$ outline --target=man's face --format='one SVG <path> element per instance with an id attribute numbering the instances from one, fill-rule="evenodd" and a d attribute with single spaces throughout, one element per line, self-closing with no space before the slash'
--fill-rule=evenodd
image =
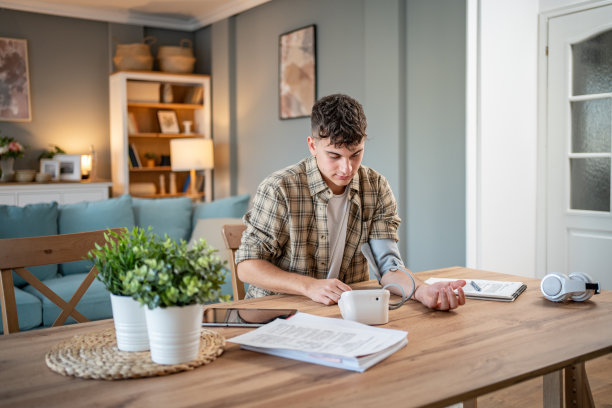
<path id="1" fill-rule="evenodd" d="M 361 164 L 363 158 L 365 139 L 358 145 L 348 147 L 344 146 L 340 148 L 330 144 L 329 138 L 316 138 L 310 135 L 308 138 L 308 146 L 312 155 L 315 156 L 318 168 L 328 186 L 334 194 L 339 194 L 343 193 L 345 188 L 351 181 L 357 172 Z"/>

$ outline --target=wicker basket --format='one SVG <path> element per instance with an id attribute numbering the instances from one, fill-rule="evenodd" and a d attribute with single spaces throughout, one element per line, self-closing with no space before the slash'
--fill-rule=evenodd
<path id="1" fill-rule="evenodd" d="M 192 73 L 194 69 L 195 59 L 194 57 L 180 56 L 172 56 L 164 57 L 159 59 L 159 63 L 161 71 L 173 73 Z"/>
<path id="2" fill-rule="evenodd" d="M 127 55 L 125 56 L 115 56 L 113 59 L 114 64 L 118 70 L 152 70 L 153 66 L 153 56 L 143 56 L 137 55 L 135 56 Z"/>
<path id="3" fill-rule="evenodd" d="M 167 57 L 174 56 L 193 57 L 193 49 L 192 42 L 188 39 L 182 39 L 179 46 L 159 46 L 158 49 L 157 58 L 159 59 Z"/>
<path id="4" fill-rule="evenodd" d="M 154 37 L 149 36 L 144 38 L 143 43 L 121 44 L 116 44 L 116 52 L 113 61 L 117 69 L 122 70 L 152 70 L 153 66 L 153 58 L 150 51 L 150 45 L 156 41 Z"/>

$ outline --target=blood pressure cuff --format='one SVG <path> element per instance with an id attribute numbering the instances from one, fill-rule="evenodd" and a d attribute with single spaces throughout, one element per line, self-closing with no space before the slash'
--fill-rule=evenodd
<path id="1" fill-rule="evenodd" d="M 368 261 L 370 272 L 374 274 L 379 282 L 380 283 L 383 275 L 388 271 L 392 269 L 397 269 L 404 266 L 396 240 L 390 239 L 371 239 L 368 243 L 364 243 L 361 247 L 362 252 Z"/>

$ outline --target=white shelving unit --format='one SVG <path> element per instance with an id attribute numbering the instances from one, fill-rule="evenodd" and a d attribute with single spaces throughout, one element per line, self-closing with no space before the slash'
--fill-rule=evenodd
<path id="1" fill-rule="evenodd" d="M 210 75 L 176 74 L 157 72 L 121 71 L 110 75 L 111 170 L 113 185 L 112 192 L 113 196 L 130 193 L 134 196 L 151 198 L 189 196 L 181 190 L 189 172 L 176 172 L 177 194 L 169 194 L 169 177 L 172 172 L 170 166 L 160 166 L 161 155 L 170 155 L 170 140 L 176 138 L 196 137 L 211 138 L 211 124 Z M 159 110 L 170 110 L 176 112 L 180 131 L 176 133 L 162 133 L 157 116 Z M 211 170 L 204 170 L 205 192 L 190 197 L 196 200 L 204 199 L 209 202 L 212 198 Z M 130 192 L 130 185 L 136 183 L 155 184 L 155 192 L 146 193 Z M 129 145 L 134 146 L 142 167 L 130 166 Z M 145 153 L 154 153 L 157 157 L 155 167 L 146 167 Z M 184 121 L 192 121 L 191 133 L 185 134 Z M 172 102 L 164 98 L 164 89 L 171 88 Z M 160 175 L 165 178 L 165 194 L 160 193 Z M 144 87 L 146 92 L 137 95 L 134 91 L 134 85 Z M 133 91 L 129 95 L 128 87 Z M 131 119 L 132 125 L 128 125 Z"/>

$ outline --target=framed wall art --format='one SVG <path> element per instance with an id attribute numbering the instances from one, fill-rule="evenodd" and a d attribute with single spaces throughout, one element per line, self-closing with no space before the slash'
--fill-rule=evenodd
<path id="1" fill-rule="evenodd" d="M 316 99 L 316 25 L 311 25 L 281 35 L 279 42 L 279 80 L 280 102 L 280 119 L 286 119 L 297 118 L 310 116 L 312 107 Z"/>
<path id="2" fill-rule="evenodd" d="M 31 121 L 31 107 L 30 96 L 29 75 L 27 51 L 27 41 L 24 39 L 17 39 L 0 37 L 0 83 L 3 85 L 0 88 L 0 121 Z"/>

